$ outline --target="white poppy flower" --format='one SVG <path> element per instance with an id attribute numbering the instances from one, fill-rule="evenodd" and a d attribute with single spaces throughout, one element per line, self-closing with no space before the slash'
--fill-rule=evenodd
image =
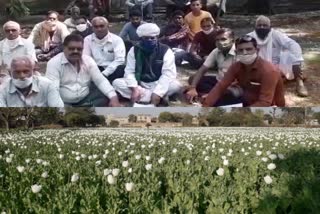
<path id="1" fill-rule="evenodd" d="M 46 178 L 50 177 L 48 176 L 48 172 L 43 172 L 41 175 L 41 177 Z"/>
<path id="2" fill-rule="evenodd" d="M 286 159 L 285 158 L 283 154 L 278 154 L 279 159 L 284 160 L 282 159 Z"/>
<path id="3" fill-rule="evenodd" d="M 11 163 L 12 162 L 12 158 L 7 157 L 6 160 L 7 163 Z"/>
<path id="4" fill-rule="evenodd" d="M 116 177 L 115 177 L 112 175 L 108 175 L 107 179 L 108 183 L 112 185 L 116 183 L 117 180 Z"/>
<path id="5" fill-rule="evenodd" d="M 268 158 L 266 157 L 264 157 L 260 159 L 264 162 L 267 162 L 268 160 Z"/>
<path id="6" fill-rule="evenodd" d="M 177 153 L 177 149 L 175 147 L 172 151 L 172 153 L 175 153 L 173 154 Z"/>
<path id="7" fill-rule="evenodd" d="M 223 163 L 223 165 L 228 166 L 229 165 L 229 161 L 228 160 L 224 160 Z"/>
<path id="8" fill-rule="evenodd" d="M 112 170 L 112 175 L 116 177 L 117 176 L 119 175 L 120 171 L 120 169 L 116 168 Z"/>
<path id="9" fill-rule="evenodd" d="M 129 166 L 129 162 L 127 161 L 123 161 L 122 164 L 123 167 L 126 168 Z"/>
<path id="10" fill-rule="evenodd" d="M 128 173 L 132 173 L 132 168 L 129 168 L 128 171 Z"/>
<path id="11" fill-rule="evenodd" d="M 126 191 L 130 192 L 131 191 L 134 189 L 134 183 L 130 182 L 131 183 L 126 183 L 125 186 Z"/>
<path id="12" fill-rule="evenodd" d="M 104 169 L 104 176 L 106 176 L 110 174 L 111 172 L 112 174 L 112 170 L 108 169 Z"/>
<path id="13" fill-rule="evenodd" d="M 152 164 L 147 164 L 145 167 L 147 171 L 151 170 L 152 168 Z"/>
<path id="14" fill-rule="evenodd" d="M 207 156 L 203 159 L 206 161 L 207 161 L 211 158 L 208 156 Z"/>
<path id="15" fill-rule="evenodd" d="M 272 170 L 276 169 L 276 165 L 273 163 L 269 163 L 271 164 L 268 164 L 267 168 L 270 170 Z"/>
<path id="16" fill-rule="evenodd" d="M 188 165 L 192 162 L 190 160 L 186 160 L 186 164 Z"/>
<path id="17" fill-rule="evenodd" d="M 76 174 L 73 174 L 71 178 L 71 182 L 77 182 L 79 179 L 79 173 L 74 173 Z"/>
<path id="18" fill-rule="evenodd" d="M 262 151 L 256 151 L 256 155 L 259 156 L 263 155 L 262 154 Z"/>
<path id="19" fill-rule="evenodd" d="M 217 175 L 219 176 L 223 176 L 224 174 L 224 169 L 222 168 L 218 168 L 220 169 L 216 170 Z"/>
<path id="20" fill-rule="evenodd" d="M 43 161 L 40 159 L 36 159 L 36 163 L 39 164 L 41 164 Z"/>
<path id="21" fill-rule="evenodd" d="M 75 160 L 76 159 L 78 161 L 82 160 L 81 159 L 81 157 L 80 156 L 76 156 Z"/>
<path id="22" fill-rule="evenodd" d="M 32 185 L 31 188 L 32 192 L 35 193 L 39 193 L 42 188 L 42 186 L 40 185 L 34 184 L 36 185 Z"/>
<path id="23" fill-rule="evenodd" d="M 28 164 L 32 161 L 29 159 L 27 159 L 25 160 L 26 164 Z"/>
<path id="24" fill-rule="evenodd" d="M 273 160 L 277 159 L 277 155 L 273 154 L 270 154 L 269 157 L 272 161 Z"/>
<path id="25" fill-rule="evenodd" d="M 163 158 L 162 156 L 158 161 L 159 164 L 162 164 L 165 160 L 164 156 Z"/>
<path id="26" fill-rule="evenodd" d="M 149 160 L 150 162 L 151 158 L 150 156 L 146 156 L 145 158 L 148 162 Z"/>
<path id="27" fill-rule="evenodd" d="M 17 166 L 17 169 L 19 173 L 23 173 L 25 169 L 25 167 L 23 166 Z"/>
<path id="28" fill-rule="evenodd" d="M 136 155 L 135 158 L 137 160 L 141 159 L 141 155 Z"/>
<path id="29" fill-rule="evenodd" d="M 59 156 L 59 159 L 63 159 L 64 157 L 63 153 L 62 155 L 61 153 Z"/>
<path id="30" fill-rule="evenodd" d="M 272 178 L 268 175 L 264 177 L 264 182 L 265 180 L 266 184 L 271 184 L 272 182 Z"/>

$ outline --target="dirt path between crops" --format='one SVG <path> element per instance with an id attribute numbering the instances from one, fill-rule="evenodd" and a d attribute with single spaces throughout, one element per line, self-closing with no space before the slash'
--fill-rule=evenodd
<path id="1" fill-rule="evenodd" d="M 301 98 L 295 95 L 295 83 L 293 82 L 286 83 L 286 101 L 288 106 L 320 106 L 320 11 L 312 12 L 296 14 L 288 14 L 276 15 L 271 17 L 272 23 L 275 28 L 284 31 L 294 39 L 299 42 L 303 50 L 305 60 L 304 69 L 307 78 L 306 85 L 309 91 L 310 96 L 306 98 Z M 256 16 L 227 15 L 219 21 L 221 26 L 233 28 L 237 36 L 250 32 L 253 28 Z M 40 21 L 38 16 L 27 20 L 25 18 L 23 26 L 22 24 L 24 38 L 28 36 L 34 24 Z M 197 71 L 188 69 L 182 67 L 178 67 L 178 77 L 185 85 L 189 76 Z M 112 22 L 110 30 L 114 33 L 119 33 L 125 22 Z M 163 17 L 157 17 L 155 22 L 162 26 L 165 22 Z M 189 106 L 187 104 L 179 102 L 172 105 L 176 106 Z M 41 72 L 45 72 L 45 63 L 41 67 Z"/>

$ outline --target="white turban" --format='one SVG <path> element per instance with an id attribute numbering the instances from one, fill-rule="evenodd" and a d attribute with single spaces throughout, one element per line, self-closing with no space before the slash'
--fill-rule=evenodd
<path id="1" fill-rule="evenodd" d="M 139 37 L 143 37 L 147 36 L 148 37 L 152 37 L 159 36 L 160 32 L 160 29 L 156 24 L 152 23 L 147 23 L 143 24 L 138 27 L 136 32 Z"/>

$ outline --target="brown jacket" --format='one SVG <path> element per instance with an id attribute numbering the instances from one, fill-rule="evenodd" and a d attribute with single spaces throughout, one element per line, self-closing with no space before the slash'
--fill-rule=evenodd
<path id="1" fill-rule="evenodd" d="M 211 90 L 203 105 L 205 107 L 210 107 L 214 105 L 217 101 L 224 93 L 229 86 L 236 80 L 244 92 L 243 97 L 244 106 L 259 107 L 266 107 L 275 105 L 281 107 L 285 106 L 284 89 L 283 82 L 281 76 L 281 71 L 273 65 L 259 57 L 258 57 L 254 64 L 249 72 L 245 70 L 245 65 L 239 62 L 234 63 L 229 69 L 222 80 Z"/>

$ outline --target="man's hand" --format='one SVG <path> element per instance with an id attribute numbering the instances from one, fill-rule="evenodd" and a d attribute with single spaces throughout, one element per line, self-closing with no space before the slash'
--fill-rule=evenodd
<path id="1" fill-rule="evenodd" d="M 208 96 L 208 94 L 205 94 L 201 96 L 201 100 L 200 100 L 202 104 L 204 101 L 205 101 Z"/>
<path id="2" fill-rule="evenodd" d="M 186 93 L 186 96 L 190 104 L 191 103 L 192 103 L 194 99 L 194 98 L 198 97 L 198 94 L 195 88 L 193 88 L 189 89 Z"/>
<path id="3" fill-rule="evenodd" d="M 123 106 L 120 104 L 117 96 L 113 96 L 115 97 L 110 98 L 109 105 L 109 107 L 119 107 Z"/>
<path id="4" fill-rule="evenodd" d="M 160 103 L 161 99 L 161 97 L 156 94 L 152 93 L 151 100 L 151 104 L 152 104 L 156 106 Z"/>
<path id="5" fill-rule="evenodd" d="M 131 101 L 135 103 L 136 102 L 138 102 L 141 98 L 142 95 L 138 87 L 134 88 L 133 87 L 131 97 Z"/>

